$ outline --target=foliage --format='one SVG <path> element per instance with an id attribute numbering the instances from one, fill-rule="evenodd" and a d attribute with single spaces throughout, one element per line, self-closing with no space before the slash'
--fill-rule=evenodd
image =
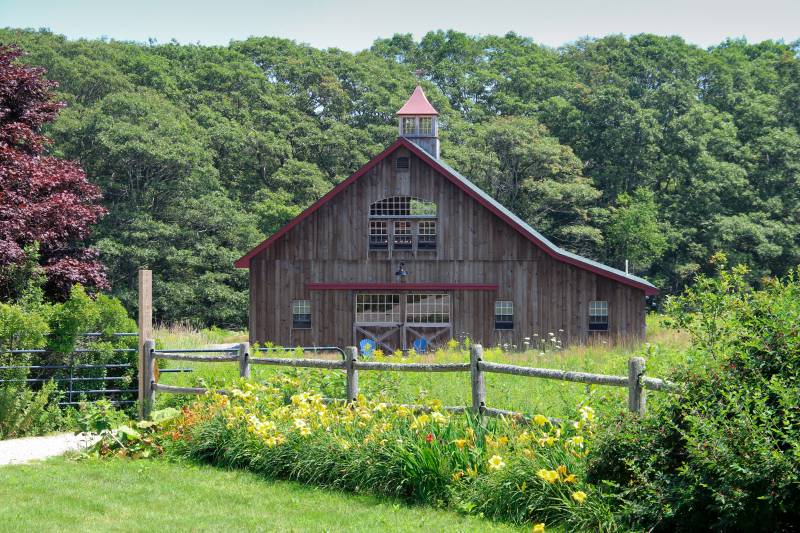
<path id="1" fill-rule="evenodd" d="M 59 395 L 55 383 L 50 382 L 41 387 L 38 391 L 34 391 L 22 384 L 0 384 L 0 440 L 35 435 L 41 435 L 60 427 L 62 418 L 58 403 Z M 8 373 L 4 371 L 1 375 L 17 377 L 20 373 Z"/>
<path id="2" fill-rule="evenodd" d="M 290 479 L 355 492 L 368 492 L 472 512 L 512 521 L 569 521 L 572 509 L 595 506 L 596 491 L 584 483 L 581 474 L 594 426 L 594 411 L 582 406 L 574 424 L 555 424 L 539 414 L 532 427 L 521 426 L 511 420 L 482 420 L 468 415 L 452 415 L 442 410 L 440 401 L 429 401 L 426 410 L 414 411 L 409 408 L 361 398 L 353 404 L 323 402 L 321 394 L 305 391 L 305 383 L 294 377 L 277 376 L 261 386 L 246 382 L 226 396 L 210 393 L 186 409 L 176 425 L 165 428 L 158 441 L 170 454 L 190 457 L 222 466 L 244 468 L 271 478 Z M 512 484 L 505 472 L 520 468 L 536 473 L 526 484 L 519 478 Z M 613 528 L 612 522 L 598 523 L 591 513 L 576 513 L 586 517 L 582 525 Z M 526 500 L 526 507 L 507 505 L 509 499 Z"/>
<path id="3" fill-rule="evenodd" d="M 620 268 L 630 258 L 634 272 L 655 280 L 666 293 L 678 293 L 699 273 L 712 274 L 715 266 L 706 259 L 719 250 L 749 267 L 748 281 L 758 284 L 765 275 L 783 275 L 796 265 L 800 252 L 798 165 L 800 160 L 800 61 L 796 44 L 729 40 L 704 50 L 676 38 L 642 35 L 581 39 L 556 50 L 515 34 L 471 36 L 455 31 L 430 32 L 417 41 L 408 34 L 377 40 L 369 50 L 351 54 L 337 49 L 320 50 L 280 38 L 252 38 L 221 47 L 176 44 L 148 45 L 110 41 L 71 41 L 46 31 L 0 30 L 0 40 L 25 47 L 25 62 L 47 68 L 49 77 L 60 81 L 58 97 L 70 105 L 49 127 L 55 154 L 80 161 L 92 183 L 102 186 L 109 215 L 99 222 L 91 238 L 107 266 L 114 293 L 130 311 L 135 307 L 135 270 L 144 265 L 154 268 L 157 321 L 195 320 L 195 326 L 244 327 L 247 274 L 231 267 L 234 260 L 388 145 L 396 135 L 395 113 L 418 81 L 440 113 L 443 157 L 559 245 Z"/>
<path id="4" fill-rule="evenodd" d="M 666 399 L 642 421 L 625 416 L 603 430 L 589 468 L 591 480 L 613 482 L 622 503 L 622 515 L 634 528 L 653 527 L 663 531 L 700 529 L 770 531 L 790 529 L 800 520 L 795 503 L 800 495 L 800 463 L 797 452 L 800 445 L 800 419 L 798 415 L 800 364 L 800 282 L 795 272 L 781 280 L 765 280 L 763 289 L 755 290 L 745 282 L 746 268 L 738 267 L 722 271 L 715 278 L 701 276 L 695 285 L 668 305 L 675 322 L 689 332 L 692 338 L 688 364 L 676 371 L 673 379 L 682 385 L 679 393 Z M 717 265 L 724 266 L 723 256 L 717 256 Z"/>
<path id="5" fill-rule="evenodd" d="M 144 420 L 129 424 L 121 423 L 108 402 L 95 402 L 87 407 L 85 415 L 81 419 L 81 429 L 83 433 L 96 434 L 101 438 L 88 452 L 102 456 L 111 456 L 137 458 L 146 458 L 163 453 L 163 447 L 156 442 L 158 432 L 162 431 L 181 414 L 177 409 L 168 408 L 152 412 L 149 420 Z"/>
<path id="6" fill-rule="evenodd" d="M 81 283 L 99 288 L 108 287 L 104 270 L 98 260 L 96 251 L 80 244 L 90 236 L 92 227 L 107 211 L 97 203 L 101 196 L 99 188 L 89 182 L 80 167 L 74 162 L 47 155 L 46 148 L 50 141 L 40 131 L 46 124 L 54 121 L 62 104 L 54 101 L 52 91 L 57 84 L 43 79 L 43 69 L 19 65 L 16 60 L 23 54 L 17 47 L 0 45 L 0 190 L 4 191 L 0 197 L 0 300 L 15 297 L 19 284 L 14 275 L 19 273 L 19 266 L 26 264 L 30 245 L 38 245 L 38 259 L 47 278 L 48 294 L 63 299 L 73 283 Z"/>
<path id="7" fill-rule="evenodd" d="M 29 290 L 19 303 L 0 303 L 0 368 L 0 378 L 7 382 L 0 384 L 0 438 L 42 433 L 71 425 L 72 421 L 68 413 L 62 416 L 58 404 L 67 383 L 34 381 L 28 383 L 28 378 L 45 379 L 61 375 L 58 370 L 29 372 L 29 365 L 46 365 L 135 363 L 136 353 L 114 352 L 115 348 L 136 347 L 136 337 L 114 337 L 111 332 L 134 332 L 137 326 L 117 299 L 103 295 L 90 298 L 81 285 L 74 285 L 67 299 L 60 303 L 47 303 L 41 300 L 43 293 Z M 87 380 L 73 382 L 74 401 L 78 399 L 82 391 L 102 387 L 102 382 Z M 131 382 L 135 377 L 135 366 L 113 374 L 121 379 L 114 381 L 115 386 Z M 81 371 L 81 377 L 96 378 L 105 376 L 105 370 L 93 368 Z M 101 337 L 88 341 L 80 335 L 87 332 L 99 332 Z M 21 349 L 30 350 L 45 349 L 44 354 L 10 353 Z M 77 347 L 84 348 L 81 353 L 73 353 Z"/>

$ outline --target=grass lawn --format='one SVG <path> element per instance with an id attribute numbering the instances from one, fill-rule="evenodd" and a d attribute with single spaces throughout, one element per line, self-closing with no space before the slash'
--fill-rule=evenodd
<path id="1" fill-rule="evenodd" d="M 289 532 L 312 531 L 521 531 L 509 525 L 494 523 L 427 507 L 410 507 L 387 500 L 314 488 L 291 482 L 268 481 L 246 472 L 221 470 L 213 467 L 171 463 L 159 460 L 90 460 L 75 462 L 64 458 L 31 465 L 0 467 L 0 531 L 82 531 L 276 531 Z"/>
<path id="2" fill-rule="evenodd" d="M 613 387 L 589 386 L 584 384 L 497 374 L 486 374 L 487 404 L 492 407 L 521 411 L 530 414 L 542 413 L 551 416 L 565 416 L 573 412 L 577 404 L 584 402 L 606 406 L 608 410 L 625 410 L 627 389 Z M 372 399 L 380 395 L 388 401 L 414 403 L 423 397 L 439 399 L 446 405 L 470 405 L 470 377 L 468 373 L 425 373 L 371 372 L 361 371 L 359 378 L 361 391 Z M 614 346 L 600 345 L 580 346 L 540 354 L 539 350 L 503 353 L 487 350 L 486 360 L 521 365 L 627 376 L 627 362 L 630 357 L 644 355 L 646 345 Z M 684 335 L 663 327 L 658 316 L 649 316 L 648 321 L 648 335 L 646 342 L 652 347 L 647 357 L 647 374 L 659 378 L 682 357 L 688 341 Z M 160 380 L 164 384 L 196 386 L 203 380 L 208 385 L 223 387 L 239 378 L 236 363 L 186 363 L 168 362 L 169 366 L 194 368 L 192 373 L 161 375 Z M 308 382 L 319 384 L 316 388 L 327 396 L 344 397 L 344 376 L 341 371 L 290 370 L 312 378 Z M 166 332 L 158 338 L 165 348 L 197 347 L 208 343 L 205 335 L 190 336 Z M 440 362 L 468 362 L 469 354 L 463 351 L 446 351 L 442 354 L 400 358 L 386 357 L 393 362 L 435 361 Z M 252 378 L 257 380 L 267 378 L 276 372 L 286 372 L 285 369 L 253 365 Z M 242 333 L 231 332 L 227 338 L 219 336 L 215 343 L 240 342 L 247 339 Z M 185 400 L 160 394 L 160 405 L 181 403 Z M 651 393 L 652 401 L 657 401 L 657 393 Z M 291 357 L 296 354 L 290 352 L 280 356 Z M 307 353 L 305 357 L 318 357 Z"/>

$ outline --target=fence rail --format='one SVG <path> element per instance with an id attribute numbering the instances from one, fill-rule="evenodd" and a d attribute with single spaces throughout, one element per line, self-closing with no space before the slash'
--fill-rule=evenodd
<path id="1" fill-rule="evenodd" d="M 156 350 L 154 340 L 146 340 L 143 345 L 143 359 L 145 364 L 142 370 L 146 389 L 139 393 L 145 400 L 144 416 L 148 415 L 156 398 L 156 393 L 203 394 L 208 390 L 201 387 L 183 387 L 159 384 L 155 370 L 157 359 L 200 362 L 239 362 L 240 377 L 249 379 L 251 365 L 267 365 L 342 370 L 346 371 L 346 387 L 344 399 L 325 398 L 329 402 L 340 401 L 353 402 L 358 396 L 358 371 L 440 372 L 470 372 L 471 378 L 472 406 L 449 406 L 444 409 L 453 412 L 471 411 L 486 416 L 517 418 L 522 421 L 528 420 L 523 413 L 486 406 L 485 373 L 497 373 L 607 386 L 626 387 L 628 391 L 628 409 L 642 415 L 645 411 L 647 390 L 661 391 L 673 388 L 675 384 L 659 379 L 645 376 L 645 359 L 640 357 L 631 358 L 628 363 L 628 376 L 618 376 L 519 366 L 484 361 L 482 345 L 473 345 L 470 350 L 470 363 L 395 363 L 358 360 L 358 350 L 354 347 L 341 348 L 325 347 L 299 347 L 296 351 L 335 351 L 343 354 L 343 360 L 265 357 L 251 357 L 249 343 L 242 343 L 233 348 L 181 350 Z M 258 348 L 257 352 L 287 350 L 279 347 Z M 410 408 L 424 410 L 424 406 L 406 405 Z M 226 390 L 216 390 L 220 393 L 227 394 Z M 221 353 L 225 355 L 201 355 Z"/>

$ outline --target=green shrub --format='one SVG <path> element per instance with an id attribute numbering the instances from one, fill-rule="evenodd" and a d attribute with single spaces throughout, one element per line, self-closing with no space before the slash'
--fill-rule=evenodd
<path id="1" fill-rule="evenodd" d="M 591 481 L 612 483 L 621 502 L 620 515 L 634 527 L 662 530 L 736 530 L 773 531 L 788 530 L 800 521 L 800 443 L 800 382 L 800 283 L 795 273 L 782 280 L 766 280 L 763 289 L 755 290 L 744 283 L 745 269 L 722 270 L 717 278 L 700 278 L 694 287 L 667 305 L 675 323 L 692 334 L 689 363 L 674 372 L 672 379 L 681 385 L 677 394 L 667 396 L 642 420 L 627 415 L 608 425 L 598 434 L 597 451 L 590 459 L 588 474 Z"/>

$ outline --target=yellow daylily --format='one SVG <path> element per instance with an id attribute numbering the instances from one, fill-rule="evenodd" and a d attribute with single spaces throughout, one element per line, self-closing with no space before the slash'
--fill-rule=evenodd
<path id="1" fill-rule="evenodd" d="M 532 533 L 544 533 L 545 529 L 545 524 L 543 523 L 538 523 L 533 526 Z"/>
<path id="2" fill-rule="evenodd" d="M 572 499 L 581 504 L 585 501 L 587 496 L 585 492 L 581 491 L 577 491 L 573 493 L 572 494 Z"/>
<path id="3" fill-rule="evenodd" d="M 493 455 L 488 461 L 490 469 L 495 470 L 500 470 L 506 465 L 501 456 L 497 455 Z"/>

